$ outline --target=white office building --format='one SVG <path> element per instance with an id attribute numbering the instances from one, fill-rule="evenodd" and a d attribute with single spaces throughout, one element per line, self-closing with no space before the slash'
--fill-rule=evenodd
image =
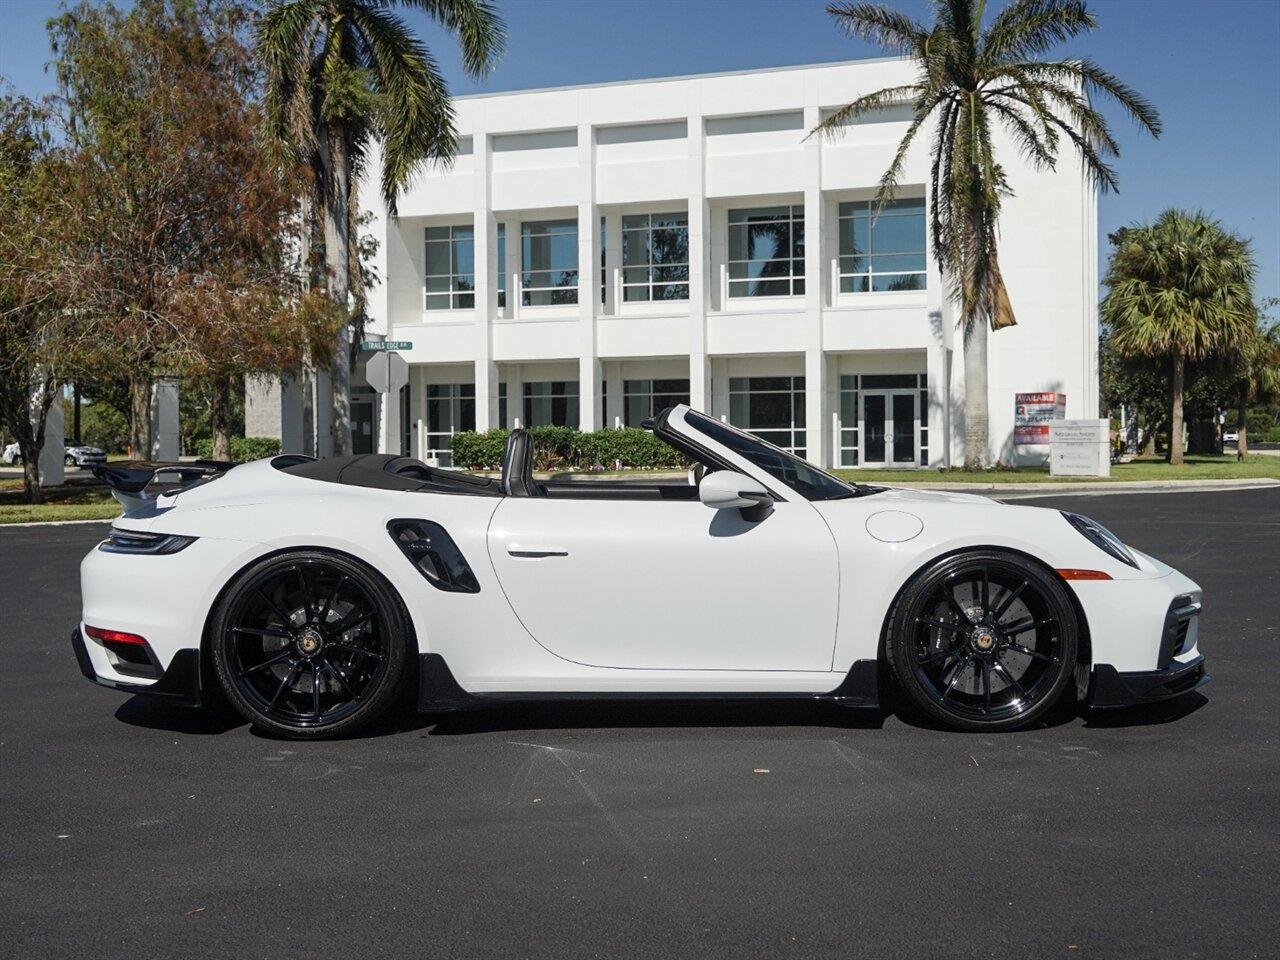
<path id="1" fill-rule="evenodd" d="M 827 112 L 869 91 L 913 80 L 910 63 L 890 59 L 465 97 L 455 101 L 463 147 L 449 170 L 425 170 L 399 200 L 398 217 L 387 217 L 370 189 L 381 283 L 370 297 L 374 334 L 409 343 L 410 380 L 399 405 L 382 405 L 366 387 L 356 395 L 357 449 L 401 450 L 449 464 L 450 434 L 460 430 L 556 423 L 592 430 L 638 423 L 669 404 L 683 400 L 825 466 L 943 466 L 963 461 L 964 384 L 961 336 L 926 235 L 929 135 L 922 135 L 908 157 L 898 201 L 878 213 L 871 198 L 907 125 L 904 109 L 887 110 L 852 127 L 836 142 L 807 135 Z M 1001 261 L 1019 325 L 989 337 L 990 455 L 1006 462 L 1044 458 L 1013 446 L 1015 392 L 1065 392 L 1068 418 L 1097 417 L 1096 198 L 1069 152 L 1052 172 L 1025 166 L 1012 142 L 998 144 L 1014 196 L 1006 201 L 1001 222 Z"/>

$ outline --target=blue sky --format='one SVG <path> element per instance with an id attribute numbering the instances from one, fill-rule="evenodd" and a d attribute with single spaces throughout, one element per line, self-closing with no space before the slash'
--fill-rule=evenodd
<path id="1" fill-rule="evenodd" d="M 1252 241 L 1258 265 L 1257 295 L 1280 297 L 1280 56 L 1280 0 L 1093 0 L 1090 5 L 1101 27 L 1063 51 L 1092 57 L 1156 103 L 1165 122 L 1164 136 L 1154 141 L 1111 112 L 1123 153 L 1117 164 L 1122 192 L 1101 197 L 1099 209 L 1100 256 L 1107 257 L 1106 234 L 1119 226 L 1153 218 L 1167 206 L 1204 209 Z M 855 59 L 881 55 L 876 48 L 844 37 L 815 0 L 496 0 L 508 22 L 512 42 L 505 60 L 487 81 L 477 85 L 463 76 L 454 45 L 421 14 L 410 14 L 438 56 L 456 94 L 565 85 Z M 43 22 L 59 8 L 58 0 L 0 0 L 0 69 L 23 94 L 49 93 L 53 83 L 42 67 L 50 55 Z M 925 0 L 893 0 L 890 4 L 919 19 L 929 15 Z M 993 12 L 1004 4 L 989 0 Z"/>

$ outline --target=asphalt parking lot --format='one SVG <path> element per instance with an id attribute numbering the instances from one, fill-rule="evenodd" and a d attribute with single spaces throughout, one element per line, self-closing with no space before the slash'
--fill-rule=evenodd
<path id="1" fill-rule="evenodd" d="M 1175 704 L 1121 714 L 1064 716 L 1051 726 L 996 737 L 946 734 L 898 717 L 803 704 L 525 706 L 442 719 L 406 717 L 362 739 L 306 745 L 265 739 L 229 717 L 180 710 L 94 687 L 80 676 L 66 638 L 78 615 L 77 561 L 104 531 L 102 525 L 0 529 L 0 614 L 3 618 L 4 689 L 0 709 L 0 941 L 11 957 L 996 957 L 1274 957 L 1280 932 L 1275 893 L 1280 874 L 1280 750 L 1277 743 L 1280 667 L 1280 488 L 1253 491 L 1056 497 L 1034 502 L 1082 511 L 1198 580 L 1206 592 L 1200 639 L 1215 682 Z"/>

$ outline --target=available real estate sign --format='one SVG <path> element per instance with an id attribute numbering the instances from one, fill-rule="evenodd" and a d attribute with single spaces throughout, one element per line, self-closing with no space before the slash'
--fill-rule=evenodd
<path id="1" fill-rule="evenodd" d="M 1038 445 L 1048 445 L 1050 441 L 1050 432 L 1049 425 L 1051 421 L 1065 419 L 1066 394 L 1057 392 L 1038 392 L 1036 393 L 1015 393 L 1014 444 L 1019 446 Z"/>

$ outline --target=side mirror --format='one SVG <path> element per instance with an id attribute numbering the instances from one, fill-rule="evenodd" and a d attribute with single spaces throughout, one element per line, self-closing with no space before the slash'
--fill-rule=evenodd
<path id="1" fill-rule="evenodd" d="M 742 510 L 744 519 L 751 521 L 763 520 L 772 510 L 773 498 L 762 484 L 750 477 L 731 471 L 717 471 L 705 475 L 699 484 L 699 498 L 704 505 L 717 510 L 735 508 Z"/>

